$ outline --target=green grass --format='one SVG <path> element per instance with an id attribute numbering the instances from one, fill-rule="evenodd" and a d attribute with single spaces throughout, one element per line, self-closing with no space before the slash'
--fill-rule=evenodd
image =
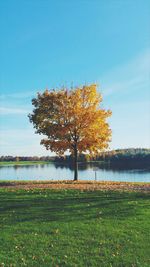
<path id="1" fill-rule="evenodd" d="M 0 161 L 0 166 L 13 165 L 26 165 L 41 164 L 47 164 L 51 162 L 45 161 L 2 161 L 1 163 Z"/>
<path id="2" fill-rule="evenodd" d="M 0 225 L 1 229 L 0 236 L 0 266 L 19 267 L 23 266 L 32 267 L 49 267 L 54 266 L 61 267 L 65 266 L 72 267 L 88 266 L 109 267 L 122 267 L 126 266 L 133 267 L 137 266 L 142 267 L 146 267 L 150 266 L 149 255 L 149 225 L 150 213 L 148 208 L 149 202 L 149 194 L 131 192 L 85 191 L 83 192 L 75 190 L 32 190 L 28 191 L 20 190 L 8 191 L 8 189 L 0 189 Z"/>

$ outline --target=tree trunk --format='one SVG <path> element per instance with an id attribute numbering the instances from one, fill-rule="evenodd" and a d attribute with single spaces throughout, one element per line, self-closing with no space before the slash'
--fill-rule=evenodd
<path id="1" fill-rule="evenodd" d="M 74 152 L 74 181 L 77 181 L 78 179 L 78 156 L 77 145 L 75 145 Z"/>

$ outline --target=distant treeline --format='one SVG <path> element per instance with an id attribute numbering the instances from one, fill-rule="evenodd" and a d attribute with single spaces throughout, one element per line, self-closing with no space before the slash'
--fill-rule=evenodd
<path id="1" fill-rule="evenodd" d="M 149 168 L 150 170 L 150 149 L 136 148 L 131 148 L 127 149 L 119 149 L 105 152 L 101 152 L 100 154 L 95 157 L 91 157 L 90 155 L 81 154 L 79 157 L 78 161 L 81 162 L 91 162 L 96 161 L 100 163 L 101 163 L 102 168 L 104 165 L 105 169 L 106 167 L 116 169 L 120 168 L 121 169 L 143 168 Z M 71 163 L 73 160 L 71 155 L 69 156 L 61 157 L 57 158 L 56 156 L 55 161 L 65 163 Z"/>
<path id="2" fill-rule="evenodd" d="M 16 162 L 23 161 L 54 161 L 55 159 L 55 157 L 45 156 L 40 157 L 36 156 L 13 156 L 7 155 L 9 156 L 1 156 L 0 158 L 0 162 L 4 162 L 4 161 L 8 162 L 12 161 Z"/>
<path id="3" fill-rule="evenodd" d="M 102 163 L 100 164 L 107 164 L 115 166 L 119 166 L 120 165 L 128 167 L 138 167 L 142 168 L 146 167 L 150 168 L 150 149 L 136 148 L 130 148 L 128 149 L 119 149 L 105 152 L 101 152 L 100 154 L 95 157 L 89 156 L 91 155 L 83 154 L 79 155 L 78 161 L 81 162 L 88 162 L 97 161 Z M 2 156 L 0 157 L 0 161 L 8 161 L 6 162 L 13 161 L 47 161 L 47 162 L 51 161 L 61 163 L 67 163 L 72 164 L 73 160 L 73 159 L 72 155 L 67 155 L 63 157 L 53 156 L 44 156 L 40 157 L 36 156 L 31 157 L 27 156 Z"/>

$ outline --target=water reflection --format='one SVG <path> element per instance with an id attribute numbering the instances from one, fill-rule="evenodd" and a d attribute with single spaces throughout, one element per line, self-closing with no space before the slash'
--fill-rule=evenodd
<path id="1" fill-rule="evenodd" d="M 10 165 L 0 166 L 0 169 L 7 168 L 13 168 L 17 170 L 18 169 L 32 169 L 37 168 L 35 169 L 39 168 L 43 168 L 48 167 L 46 166 L 50 164 L 48 163 L 46 164 L 35 164 L 23 165 L 19 164 L 21 165 Z"/>
<path id="2" fill-rule="evenodd" d="M 10 166 L 12 165 L 0 166 L 0 179 L 3 180 L 61 180 L 69 180 L 73 179 L 73 164 L 65 164 L 56 162 L 58 163 L 37 164 L 21 165 Z M 121 167 L 114 166 L 110 164 L 103 164 L 99 162 L 94 162 L 86 163 L 78 162 L 79 175 L 79 179 L 84 180 L 94 180 L 96 176 L 97 180 L 121 181 L 150 182 L 150 170 L 146 169 L 147 170 L 137 169 L 125 169 L 125 166 L 119 166 Z"/>
<path id="3" fill-rule="evenodd" d="M 104 163 L 102 162 L 86 162 L 88 163 L 79 162 L 78 164 L 78 168 L 80 171 L 85 170 L 92 169 L 96 169 L 94 168 L 101 170 L 112 170 L 114 172 L 124 171 L 137 172 L 150 172 L 150 170 L 149 168 L 145 169 L 136 168 L 132 165 L 133 166 L 126 166 L 123 164 Z M 61 169 L 68 168 L 71 170 L 75 169 L 74 168 L 73 164 L 68 164 L 56 162 L 53 163 L 56 169 L 61 168 Z"/>

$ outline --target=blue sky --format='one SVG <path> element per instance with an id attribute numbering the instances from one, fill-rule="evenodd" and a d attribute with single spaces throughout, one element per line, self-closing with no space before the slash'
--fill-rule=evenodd
<path id="1" fill-rule="evenodd" d="M 75 85 L 81 85 L 95 82 L 99 84 L 99 90 L 103 96 L 103 107 L 111 109 L 113 113 L 112 117 L 109 121 L 112 129 L 112 141 L 110 145 L 110 149 L 134 147 L 150 147 L 150 25 L 150 0 L 143 0 L 78 0 L 63 0 L 59 1 L 37 0 L 0 0 L 0 28 L 1 32 L 0 55 L 0 155 L 51 155 L 40 144 L 40 136 L 34 134 L 34 130 L 28 119 L 27 114 L 32 111 L 31 100 L 35 95 L 37 91 L 42 91 L 47 88 Z"/>

